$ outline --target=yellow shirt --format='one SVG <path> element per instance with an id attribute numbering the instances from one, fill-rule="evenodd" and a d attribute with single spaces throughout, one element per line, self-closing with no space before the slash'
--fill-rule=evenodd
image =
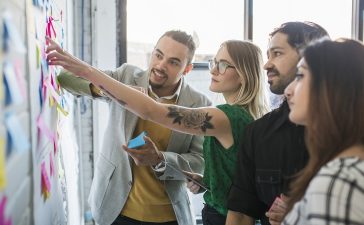
<path id="1" fill-rule="evenodd" d="M 171 202 L 165 190 L 163 181 L 158 180 L 150 166 L 138 166 L 133 162 L 132 166 L 133 178 L 133 185 L 127 201 L 121 213 L 123 215 L 140 221 L 161 223 L 171 221 L 176 221 L 176 217 Z M 143 131 L 147 131 L 148 135 L 160 151 L 165 151 L 168 145 L 171 133 L 171 130 L 149 121 L 139 119 L 133 135 L 133 138 Z M 176 97 L 168 100 L 163 100 L 164 103 L 174 104 L 176 100 Z"/>

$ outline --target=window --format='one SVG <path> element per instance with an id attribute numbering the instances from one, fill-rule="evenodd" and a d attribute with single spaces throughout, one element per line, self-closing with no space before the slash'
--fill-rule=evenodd
<path id="1" fill-rule="evenodd" d="M 334 39 L 341 37 L 351 38 L 352 1 L 332 0 L 323 0 L 319 1 L 315 0 L 277 0 L 273 1 L 259 0 L 253 0 L 253 42 L 257 44 L 261 49 L 263 54 L 263 60 L 265 63 L 267 59 L 265 53 L 267 49 L 269 35 L 275 28 L 280 26 L 282 23 L 292 21 L 310 21 L 318 24 L 327 30 L 331 38 Z M 271 106 L 274 108 L 278 106 L 281 98 L 269 92 L 270 94 Z"/>
<path id="2" fill-rule="evenodd" d="M 214 0 L 186 0 L 182 1 L 178 0 L 133 0 L 128 2 L 127 7 L 128 16 L 127 23 L 127 42 L 128 48 L 127 57 L 127 61 L 132 64 L 137 65 L 143 68 L 147 68 L 147 63 L 149 60 L 150 53 L 158 39 L 165 31 L 172 29 L 179 29 L 195 35 L 199 41 L 199 47 L 197 48 L 195 62 L 204 61 L 206 57 L 210 57 L 214 55 L 223 41 L 230 39 L 243 39 L 244 25 L 244 0 L 228 0 L 224 1 Z"/>
<path id="3" fill-rule="evenodd" d="M 272 1 L 258 0 L 254 0 L 253 4 L 253 41 L 261 48 L 264 53 L 267 50 L 268 38 L 269 33 L 273 31 L 273 29 L 285 22 L 294 21 L 309 21 L 317 23 L 327 30 L 331 38 L 334 39 L 341 37 L 345 37 L 350 38 L 351 36 L 352 1 L 332 0 L 323 0 L 319 1 L 315 0 L 278 0 Z M 262 55 L 266 58 L 265 54 Z"/>

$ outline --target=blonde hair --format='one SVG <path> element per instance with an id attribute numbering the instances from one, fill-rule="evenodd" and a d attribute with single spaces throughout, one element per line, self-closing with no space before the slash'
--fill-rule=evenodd
<path id="1" fill-rule="evenodd" d="M 265 81 L 263 73 L 263 63 L 262 54 L 260 48 L 251 42 L 249 41 L 229 40 L 224 42 L 221 46 L 226 48 L 232 60 L 231 64 L 232 63 L 240 77 L 242 78 L 241 85 L 235 100 L 232 104 L 241 106 L 247 109 L 248 112 L 252 115 L 254 119 L 258 119 L 269 111 L 269 106 L 267 93 L 265 85 Z"/>

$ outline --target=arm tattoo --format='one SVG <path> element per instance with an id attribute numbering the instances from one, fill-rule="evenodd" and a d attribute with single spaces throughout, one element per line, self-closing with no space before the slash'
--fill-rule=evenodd
<path id="1" fill-rule="evenodd" d="M 210 121 L 212 117 L 208 115 L 208 113 L 203 112 L 200 110 L 191 110 L 180 108 L 173 106 L 168 107 L 169 111 L 166 117 L 173 118 L 173 123 L 177 123 L 181 126 L 181 122 L 186 128 L 201 129 L 204 133 L 208 129 L 214 129 L 214 127 L 211 123 Z"/>
<path id="2" fill-rule="evenodd" d="M 121 99 L 117 98 L 103 87 L 104 86 L 99 85 L 99 88 L 111 98 L 116 101 L 121 105 L 123 106 L 127 105 L 126 102 L 122 101 Z"/>

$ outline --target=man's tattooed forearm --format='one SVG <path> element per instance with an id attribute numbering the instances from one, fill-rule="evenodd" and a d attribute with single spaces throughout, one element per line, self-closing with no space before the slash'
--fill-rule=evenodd
<path id="1" fill-rule="evenodd" d="M 201 111 L 203 110 L 198 110 L 194 109 L 192 110 L 180 108 L 173 106 L 168 107 L 169 112 L 166 117 L 173 118 L 173 123 L 178 123 L 179 125 L 183 124 L 186 128 L 201 129 L 204 133 L 208 129 L 214 129 L 214 127 L 211 123 L 210 121 L 212 117 L 208 115 L 208 113 Z"/>
<path id="2" fill-rule="evenodd" d="M 116 97 L 108 91 L 101 85 L 99 85 L 99 88 L 111 98 L 116 101 L 121 105 L 123 106 L 127 105 L 126 102 L 125 102 L 120 99 Z"/>

